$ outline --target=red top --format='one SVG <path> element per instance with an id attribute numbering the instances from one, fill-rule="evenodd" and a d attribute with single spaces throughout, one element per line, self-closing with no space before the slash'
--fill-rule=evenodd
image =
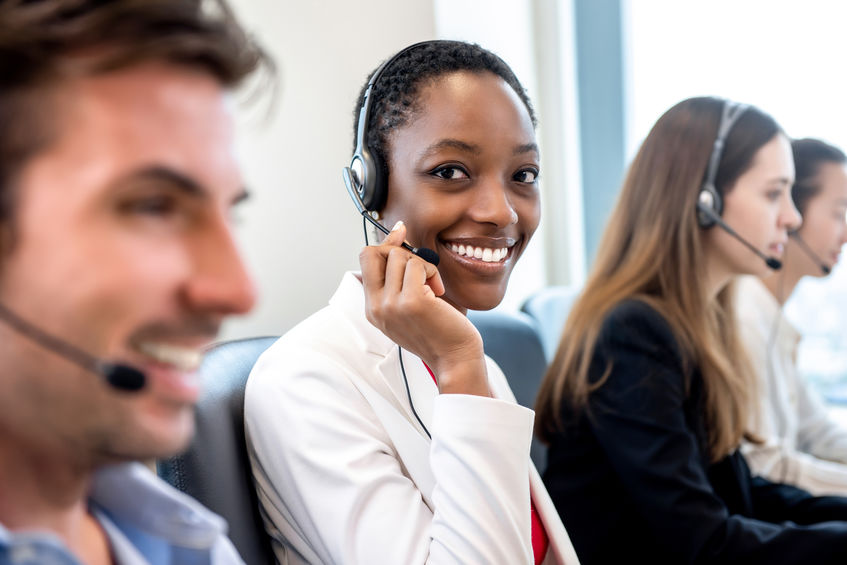
<path id="1" fill-rule="evenodd" d="M 549 539 L 542 523 L 536 509 L 534 502 L 531 499 L 531 539 L 533 550 L 535 564 L 538 565 L 542 562 L 547 552 L 549 545 Z M 437 387 L 437 380 L 433 372 L 424 361 L 424 365 L 431 376 Z"/>

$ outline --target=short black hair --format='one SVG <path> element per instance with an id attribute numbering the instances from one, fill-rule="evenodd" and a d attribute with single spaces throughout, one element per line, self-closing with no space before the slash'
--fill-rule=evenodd
<path id="1" fill-rule="evenodd" d="M 367 128 L 366 144 L 382 161 L 384 168 L 388 166 L 386 146 L 389 132 L 406 124 L 419 109 L 417 97 L 422 86 L 450 73 L 464 71 L 477 73 L 490 72 L 500 77 L 514 90 L 526 107 L 534 128 L 537 124 L 536 114 L 524 88 L 511 69 L 500 57 L 476 44 L 449 40 L 435 40 L 422 43 L 400 54 L 385 68 L 372 89 L 370 113 Z M 353 149 L 355 150 L 359 115 L 367 85 L 376 70 L 370 74 L 361 89 L 354 110 L 353 133 Z"/>
<path id="2" fill-rule="evenodd" d="M 795 206 L 802 215 L 804 212 L 809 200 L 819 192 L 821 188 L 816 178 L 820 170 L 821 165 L 825 163 L 843 164 L 847 163 L 847 156 L 843 151 L 836 147 L 818 139 L 808 138 L 792 140 L 792 150 L 795 167 L 795 183 L 792 188 L 792 196 Z"/>

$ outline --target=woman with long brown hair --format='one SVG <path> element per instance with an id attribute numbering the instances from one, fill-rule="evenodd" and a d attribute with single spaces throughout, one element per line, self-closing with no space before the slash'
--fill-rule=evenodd
<path id="1" fill-rule="evenodd" d="M 621 562 L 640 554 L 652 563 L 721 562 L 842 562 L 847 554 L 847 522 L 820 522 L 847 518 L 847 499 L 814 497 L 798 489 L 753 478 L 737 448 L 745 434 L 753 379 L 734 325 L 731 280 L 739 273 L 762 274 L 777 267 L 789 231 L 799 226 L 800 218 L 789 197 L 794 173 L 790 142 L 773 118 L 755 108 L 713 98 L 693 98 L 675 105 L 657 121 L 631 165 L 590 276 L 567 321 L 560 346 L 543 383 L 537 405 L 538 434 L 550 445 L 545 481 L 583 563 Z"/>

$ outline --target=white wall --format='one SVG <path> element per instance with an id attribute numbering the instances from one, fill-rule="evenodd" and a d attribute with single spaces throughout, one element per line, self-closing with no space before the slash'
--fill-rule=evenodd
<path id="1" fill-rule="evenodd" d="M 351 154 L 353 106 L 361 84 L 378 63 L 408 43 L 434 38 L 433 0 L 370 0 L 354 2 L 339 0 L 284 2 L 277 0 L 231 0 L 246 27 L 252 30 L 277 61 L 280 72 L 279 88 L 274 101 L 274 113 L 269 117 L 262 113 L 264 100 L 241 111 L 240 153 L 248 188 L 253 194 L 238 215 L 242 249 L 258 287 L 260 298 L 251 315 L 226 322 L 221 338 L 282 333 L 327 303 L 344 270 L 358 268 L 357 254 L 363 244 L 361 223 L 341 181 L 341 168 L 347 165 Z"/>
<path id="2" fill-rule="evenodd" d="M 551 282 L 566 283 L 581 279 L 582 265 L 578 157 L 572 133 L 576 129 L 572 60 L 569 16 L 573 0 L 380 0 L 315 0 L 295 3 L 276 0 L 230 0 L 247 28 L 252 31 L 280 65 L 279 87 L 270 117 L 263 113 L 265 101 L 241 109 L 239 146 L 251 199 L 239 214 L 242 248 L 257 284 L 260 299 L 251 315 L 226 322 L 221 338 L 282 333 L 326 304 L 344 271 L 358 268 L 358 253 L 363 243 L 362 226 L 341 180 L 341 171 L 351 156 L 353 103 L 368 73 L 386 58 L 409 43 L 438 37 L 474 41 L 505 58 L 526 87 L 540 117 L 539 140 L 542 156 L 541 190 L 543 206 L 541 227 L 515 270 L 501 308 L 516 309 L 529 294 Z"/>

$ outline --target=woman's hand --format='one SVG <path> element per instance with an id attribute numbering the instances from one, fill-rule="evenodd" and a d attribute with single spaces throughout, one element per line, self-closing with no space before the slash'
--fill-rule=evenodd
<path id="1" fill-rule="evenodd" d="M 397 344 L 420 357 L 435 372 L 440 392 L 445 393 L 457 393 L 490 396 L 481 336 L 467 317 L 438 296 L 444 295 L 444 285 L 436 267 L 413 254 L 400 246 L 405 239 L 406 227 L 399 221 L 380 245 L 364 247 L 360 255 L 367 319 Z"/>

